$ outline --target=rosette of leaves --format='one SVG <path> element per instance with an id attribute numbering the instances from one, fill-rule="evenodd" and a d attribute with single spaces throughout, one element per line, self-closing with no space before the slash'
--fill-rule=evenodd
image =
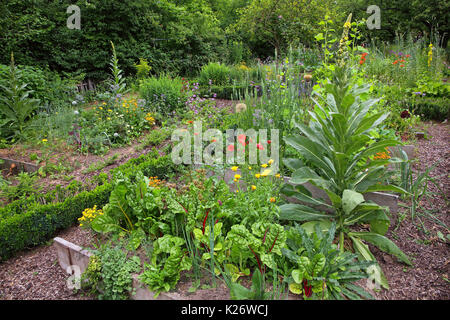
<path id="1" fill-rule="evenodd" d="M 288 235 L 286 242 L 289 248 L 283 248 L 282 252 L 294 266 L 288 279 L 290 291 L 296 294 L 303 294 L 304 299 L 354 299 L 359 300 L 362 298 L 374 299 L 371 295 L 360 287 L 354 284 L 355 281 L 370 277 L 365 270 L 375 263 L 369 261 L 359 262 L 356 260 L 358 255 L 347 252 L 341 253 L 333 242 L 335 234 L 336 226 L 333 222 L 328 232 L 324 234 L 318 224 L 315 225 L 314 232 L 308 235 L 304 229 L 297 224 L 287 231 Z"/>
<path id="2" fill-rule="evenodd" d="M 155 300 L 161 291 L 167 291 L 174 289 L 180 278 L 181 271 L 186 270 L 190 270 L 192 266 L 192 262 L 186 251 L 184 239 L 170 235 L 164 235 L 164 236 L 154 241 L 154 247 L 151 258 L 151 264 L 145 264 L 145 270 L 139 278 L 144 283 L 152 290 L 155 291 Z"/>
<path id="3" fill-rule="evenodd" d="M 232 275 L 232 280 L 237 280 L 240 275 L 244 275 L 249 273 L 245 267 L 250 260 L 256 263 L 259 270 L 263 275 L 267 267 L 273 269 L 277 269 L 276 256 L 282 257 L 281 248 L 285 247 L 286 234 L 283 227 L 279 224 L 263 222 L 253 223 L 250 231 L 243 225 L 236 225 L 232 226 L 226 237 L 225 242 L 226 250 L 229 250 L 229 260 L 231 263 L 227 264 L 227 269 Z"/>
<path id="4" fill-rule="evenodd" d="M 371 113 L 371 108 L 379 99 L 362 99 L 361 96 L 369 91 L 369 85 L 352 85 L 347 69 L 336 67 L 333 82 L 325 85 L 325 96 L 313 93 L 321 99 L 322 104 L 314 98 L 315 106 L 314 110 L 309 112 L 311 120 L 308 126 L 300 123 L 296 124 L 297 133 L 285 138 L 286 144 L 294 148 L 309 163 L 306 167 L 300 159 L 285 159 L 285 163 L 293 172 L 290 181 L 293 185 L 285 185 L 282 190 L 285 195 L 294 198 L 303 204 L 293 203 L 284 204 L 280 208 L 280 219 L 309 222 L 305 227 L 310 227 L 319 223 L 324 230 L 330 227 L 332 221 L 336 221 L 340 250 L 344 252 L 344 237 L 351 239 L 354 248 L 362 260 L 375 261 L 375 258 L 364 241 L 371 243 L 383 251 L 395 256 L 405 263 L 411 265 L 407 256 L 390 240 L 384 236 L 391 222 L 382 207 L 363 198 L 365 193 L 377 191 L 386 191 L 406 193 L 402 188 L 391 185 L 382 185 L 381 181 L 387 164 L 400 160 L 396 158 L 372 160 L 369 158 L 378 152 L 384 152 L 386 147 L 400 144 L 397 140 L 389 139 L 376 140 L 370 133 L 389 115 L 383 112 Z M 329 199 L 313 198 L 311 192 L 302 185 L 309 183 L 325 192 Z M 374 269 L 376 281 L 388 289 L 388 284 L 378 263 Z M 370 232 L 355 232 L 349 228 L 361 223 L 370 224 Z"/>

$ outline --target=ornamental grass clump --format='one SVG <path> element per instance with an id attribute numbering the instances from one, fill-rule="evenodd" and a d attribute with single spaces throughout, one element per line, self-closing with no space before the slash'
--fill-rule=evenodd
<path id="1" fill-rule="evenodd" d="M 314 93 L 315 110 L 309 112 L 311 119 L 308 126 L 302 123 L 296 123 L 297 133 L 285 138 L 286 144 L 295 149 L 309 163 L 306 167 L 300 159 L 285 159 L 285 163 L 293 172 L 290 182 L 297 186 L 285 185 L 282 190 L 285 195 L 295 198 L 304 204 L 290 203 L 281 206 L 280 219 L 298 221 L 313 224 L 318 224 L 325 229 L 329 228 L 332 222 L 336 223 L 340 251 L 344 253 L 344 238 L 349 239 L 362 260 L 376 261 L 365 241 L 396 257 L 406 264 L 411 265 L 410 259 L 391 241 L 385 235 L 391 222 L 383 207 L 364 199 L 364 194 L 376 191 L 390 191 L 406 193 L 406 191 L 396 186 L 380 184 L 386 165 L 394 161 L 394 158 L 370 159 L 379 152 L 386 152 L 386 147 L 398 145 L 398 141 L 389 139 L 377 140 L 371 133 L 389 114 L 372 112 L 371 107 L 377 103 L 379 99 L 363 99 L 369 90 L 369 85 L 360 86 L 352 83 L 349 70 L 344 67 L 336 67 L 332 82 L 325 85 L 325 96 Z M 308 182 L 321 189 L 328 195 L 329 202 L 315 197 L 302 185 Z M 388 283 L 379 265 L 377 263 L 372 269 L 374 280 L 388 289 Z M 351 227 L 358 224 L 370 224 L 370 232 L 357 232 Z"/>

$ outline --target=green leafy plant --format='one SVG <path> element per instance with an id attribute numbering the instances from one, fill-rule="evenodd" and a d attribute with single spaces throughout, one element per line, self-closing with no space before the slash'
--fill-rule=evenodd
<path id="1" fill-rule="evenodd" d="M 192 266 L 192 263 L 190 259 L 185 253 L 185 241 L 181 238 L 167 234 L 153 242 L 153 250 L 151 258 L 151 264 L 145 264 L 145 271 L 140 275 L 139 279 L 151 289 L 155 291 L 155 298 L 163 291 L 168 291 L 174 289 L 180 278 L 180 272 L 184 270 L 190 270 Z"/>
<path id="2" fill-rule="evenodd" d="M 397 140 L 382 139 L 378 141 L 374 140 L 370 133 L 388 116 L 384 112 L 374 113 L 369 109 L 380 99 L 362 99 L 362 95 L 368 91 L 368 86 L 352 85 L 348 72 L 345 67 L 336 67 L 332 83 L 325 84 L 325 97 L 316 93 L 323 103 L 314 100 L 316 105 L 310 113 L 311 119 L 309 126 L 299 123 L 295 124 L 299 133 L 285 138 L 285 142 L 297 151 L 307 162 L 306 167 L 300 159 L 286 159 L 285 163 L 293 172 L 290 181 L 295 187 L 288 185 L 281 192 L 305 204 L 286 203 L 280 207 L 280 219 L 300 221 L 313 221 L 329 227 L 332 221 L 336 222 L 340 250 L 344 253 L 344 240 L 346 236 L 352 240 L 354 248 L 363 260 L 374 261 L 374 257 L 363 240 L 375 245 L 383 251 L 394 255 L 406 264 L 411 265 L 410 260 L 392 241 L 385 237 L 390 221 L 383 208 L 373 202 L 365 201 L 363 193 L 377 191 L 387 191 L 403 193 L 407 192 L 398 186 L 378 184 L 380 177 L 384 175 L 385 166 L 395 160 L 391 159 L 372 159 L 377 152 L 386 152 L 385 148 L 399 144 Z M 308 182 L 327 193 L 331 205 L 323 199 L 312 198 L 310 191 L 301 185 Z M 370 223 L 370 232 L 355 232 L 350 229 L 354 224 Z M 376 264 L 377 280 L 385 287 L 389 286 L 380 267 Z M 316 209 L 319 205 L 322 209 Z"/>
<path id="3" fill-rule="evenodd" d="M 112 49 L 112 57 L 110 63 L 110 70 L 112 75 L 112 79 L 110 80 L 113 92 L 121 94 L 127 92 L 125 79 L 123 76 L 122 71 L 119 66 L 119 60 L 118 60 L 116 52 L 115 47 L 112 41 L 110 41 Z"/>
<path id="4" fill-rule="evenodd" d="M 139 88 L 139 93 L 141 97 L 147 101 L 147 103 L 151 103 L 153 110 L 163 115 L 167 115 L 172 112 L 182 110 L 186 100 L 186 94 L 182 91 L 183 85 L 180 78 L 172 78 L 167 75 L 161 74 L 158 78 L 154 77 L 144 79 L 140 81 Z"/>
<path id="5" fill-rule="evenodd" d="M 131 256 L 129 259 L 126 252 L 120 246 L 114 247 L 104 244 L 95 252 L 95 256 L 90 258 L 89 266 L 83 277 L 87 280 L 87 285 L 94 286 L 91 292 L 98 292 L 99 299 L 104 300 L 127 300 L 132 292 L 132 274 L 140 272 L 141 266 L 141 262 L 138 256 Z"/>
<path id="6" fill-rule="evenodd" d="M 10 138 L 14 135 L 22 135 L 27 126 L 27 124 L 39 104 L 39 99 L 32 99 L 28 96 L 33 92 L 26 89 L 27 84 L 22 83 L 21 79 L 22 77 L 21 71 L 14 65 L 14 56 L 11 52 L 11 62 L 9 72 L 8 86 L 0 85 L 0 89 L 4 92 L 0 96 L 0 114 L 4 117 L 3 121 L 0 117 L 0 125 L 3 129 L 2 130 L 3 134 L 7 134 L 7 137 Z"/>
<path id="7" fill-rule="evenodd" d="M 230 68 L 224 64 L 216 63 L 212 62 L 202 67 L 199 78 L 199 83 L 202 85 L 225 85 L 229 83 Z"/>
<path id="8" fill-rule="evenodd" d="M 41 188 L 37 185 L 37 178 L 35 174 L 31 174 L 26 172 L 20 172 L 17 177 L 17 184 L 12 185 L 10 181 L 4 180 L 4 187 L 0 191 L 0 197 L 3 197 L 10 201 L 18 199 L 24 199 L 34 194 L 38 194 Z"/>
<path id="9" fill-rule="evenodd" d="M 303 299 L 337 299 L 341 300 L 346 298 L 359 300 L 361 297 L 366 298 L 373 299 L 372 296 L 353 282 L 370 277 L 366 269 L 375 263 L 373 262 L 356 262 L 357 255 L 347 252 L 341 253 L 333 242 L 335 235 L 336 226 L 334 222 L 324 235 L 319 224 L 314 224 L 314 232 L 307 233 L 301 226 L 297 225 L 289 229 L 287 243 L 290 249 L 282 248 L 283 253 L 290 261 L 294 266 L 289 277 L 290 287 L 290 291 L 296 294 L 303 294 Z"/>
<path id="10" fill-rule="evenodd" d="M 222 272 L 223 277 L 226 283 L 230 290 L 230 295 L 233 300 L 267 300 L 271 297 L 271 293 L 266 291 L 265 281 L 264 276 L 257 268 L 253 273 L 251 280 L 252 280 L 252 284 L 250 290 L 242 285 L 231 280 L 231 279 L 226 273 Z"/>
<path id="11" fill-rule="evenodd" d="M 136 72 L 137 70 L 136 76 L 138 80 L 141 80 L 147 77 L 148 77 L 149 74 L 151 69 L 152 69 L 150 65 L 148 64 L 148 60 L 143 58 L 138 59 L 140 60 L 139 64 L 135 64 Z"/>

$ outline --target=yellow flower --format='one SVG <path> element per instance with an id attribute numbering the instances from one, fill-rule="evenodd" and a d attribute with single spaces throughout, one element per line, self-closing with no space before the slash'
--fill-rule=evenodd
<path id="1" fill-rule="evenodd" d="M 265 170 L 264 170 L 262 174 L 260 175 L 264 177 L 265 177 L 269 175 L 272 171 L 273 170 L 267 169 Z"/>
<path id="2" fill-rule="evenodd" d="M 106 110 L 109 112 L 112 112 L 112 110 L 110 109 Z"/>
<path id="3" fill-rule="evenodd" d="M 42 139 L 42 143 L 43 141 L 44 143 L 48 141 L 47 139 Z"/>
<path id="4" fill-rule="evenodd" d="M 269 165 L 272 165 L 274 162 L 273 158 L 272 160 L 271 158 L 268 162 Z"/>
<path id="5" fill-rule="evenodd" d="M 104 109 L 100 106 L 99 109 L 102 110 Z"/>
<path id="6" fill-rule="evenodd" d="M 266 164 L 262 164 L 261 167 L 265 168 L 269 165 Z"/>
<path id="7" fill-rule="evenodd" d="M 239 180 L 241 177 L 241 175 L 237 174 L 233 177 L 237 180 Z"/>
<path id="8" fill-rule="evenodd" d="M 280 174 L 276 174 L 275 177 L 277 178 L 281 178 L 281 175 Z"/>
<path id="9" fill-rule="evenodd" d="M 235 172 L 236 172 L 238 168 L 238 166 L 234 166 L 230 169 Z"/>
<path id="10" fill-rule="evenodd" d="M 252 185 L 251 188 L 252 190 L 256 190 L 256 186 L 254 185 Z"/>
<path id="11" fill-rule="evenodd" d="M 258 180 L 261 176 L 261 174 L 257 173 L 259 174 L 255 174 L 255 176 Z"/>
<path id="12" fill-rule="evenodd" d="M 252 167 L 250 166 L 247 168 L 250 170 L 252 170 Z"/>
<path id="13" fill-rule="evenodd" d="M 272 203 L 276 202 L 276 200 L 273 196 L 272 198 L 271 196 L 270 201 Z"/>

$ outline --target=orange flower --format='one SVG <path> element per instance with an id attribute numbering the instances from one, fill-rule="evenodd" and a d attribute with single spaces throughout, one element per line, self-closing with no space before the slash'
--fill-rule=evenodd
<path id="1" fill-rule="evenodd" d="M 400 61 L 397 60 L 392 63 L 395 65 Z"/>

